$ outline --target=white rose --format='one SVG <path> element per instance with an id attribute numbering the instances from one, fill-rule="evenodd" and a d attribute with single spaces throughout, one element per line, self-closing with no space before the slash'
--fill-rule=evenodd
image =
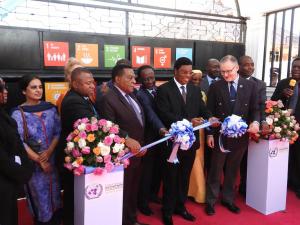
<path id="1" fill-rule="evenodd" d="M 109 128 L 113 127 L 112 126 L 112 122 L 111 121 L 107 121 L 106 123 L 106 127 Z"/>
<path id="2" fill-rule="evenodd" d="M 73 168 L 74 167 L 79 167 L 79 165 L 76 160 L 72 163 Z"/>
<path id="3" fill-rule="evenodd" d="M 268 125 L 272 125 L 273 124 L 273 120 L 270 118 L 268 117 L 267 116 L 266 121 Z M 277 120 L 278 120 L 278 119 L 277 118 Z"/>
<path id="4" fill-rule="evenodd" d="M 86 127 L 87 126 L 83 123 L 79 125 L 78 128 L 79 131 L 84 131 Z"/>
<path id="5" fill-rule="evenodd" d="M 294 123 L 290 122 L 289 126 L 292 127 L 294 126 Z"/>
<path id="6" fill-rule="evenodd" d="M 277 122 L 278 120 L 278 118 L 274 118 L 274 122 Z"/>
<path id="7" fill-rule="evenodd" d="M 105 145 L 102 145 L 100 148 L 100 152 L 102 156 L 105 156 L 110 154 L 110 147 Z"/>
<path id="8" fill-rule="evenodd" d="M 80 138 L 78 142 L 78 146 L 81 148 L 84 148 L 86 146 L 86 142 L 85 139 Z"/>
<path id="9" fill-rule="evenodd" d="M 279 127 L 275 127 L 274 130 L 274 132 L 279 133 L 280 133 L 282 129 Z"/>
<path id="10" fill-rule="evenodd" d="M 124 144 L 120 144 L 116 143 L 113 148 L 113 153 L 117 153 L 122 150 L 123 150 L 124 146 Z"/>
<path id="11" fill-rule="evenodd" d="M 69 150 L 69 151 L 73 149 L 75 146 L 76 145 L 72 142 L 68 142 L 67 145 L 67 150 Z"/>
<path id="12" fill-rule="evenodd" d="M 115 135 L 116 134 L 110 134 L 109 137 L 113 139 L 114 139 Z"/>

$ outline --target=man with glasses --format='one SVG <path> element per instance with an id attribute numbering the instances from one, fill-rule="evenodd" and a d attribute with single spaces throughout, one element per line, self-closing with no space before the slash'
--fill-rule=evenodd
<path id="1" fill-rule="evenodd" d="M 240 116 L 249 124 L 248 132 L 255 133 L 259 132 L 259 113 L 257 93 L 255 83 L 240 77 L 238 73 L 239 67 L 236 58 L 230 55 L 227 55 L 220 60 L 220 69 L 223 79 L 220 80 L 211 85 L 208 94 L 207 106 L 214 116 L 218 118 L 222 121 L 227 117 L 233 114 Z M 234 213 L 239 213 L 240 209 L 234 204 L 234 196 L 235 198 L 234 188 L 239 168 L 243 155 L 247 148 L 248 144 L 249 136 L 247 133 L 238 138 L 230 138 L 222 137 L 223 146 L 231 152 L 225 153 L 221 151 L 218 143 L 219 137 L 219 129 L 212 129 L 207 138 L 207 143 L 210 148 L 212 148 L 211 165 L 208 175 L 207 182 L 206 205 L 205 210 L 206 214 L 211 215 L 215 214 L 214 206 L 218 198 L 220 189 L 220 179 L 225 164 L 224 181 L 222 191 L 222 205 L 230 211 Z"/>

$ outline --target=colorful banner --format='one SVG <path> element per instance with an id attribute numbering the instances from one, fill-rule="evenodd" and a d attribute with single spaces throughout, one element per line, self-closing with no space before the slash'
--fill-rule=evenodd
<path id="1" fill-rule="evenodd" d="M 64 66 L 69 57 L 69 44 L 66 42 L 58 42 L 48 41 L 44 41 L 44 65 L 47 66 Z"/>
<path id="2" fill-rule="evenodd" d="M 66 82 L 46 82 L 45 85 L 45 97 L 46 101 L 50 102 L 56 105 L 56 102 L 60 95 L 66 92 L 69 88 L 69 84 Z"/>
<path id="3" fill-rule="evenodd" d="M 154 48 L 154 68 L 171 68 L 171 48 Z"/>
<path id="4" fill-rule="evenodd" d="M 192 62 L 193 56 L 193 49 L 191 48 L 176 48 L 176 60 L 181 57 L 186 57 L 190 59 Z"/>
<path id="5" fill-rule="evenodd" d="M 150 65 L 151 50 L 150 47 L 144 46 L 132 46 L 132 53 L 131 57 L 132 61 L 132 66 L 136 68 L 139 67 L 143 65 Z"/>
<path id="6" fill-rule="evenodd" d="M 98 61 L 98 44 L 79 43 L 76 43 L 75 46 L 75 55 L 76 59 L 80 61 L 85 67 L 97 67 L 99 66 Z"/>
<path id="7" fill-rule="evenodd" d="M 104 45 L 104 67 L 114 67 L 117 61 L 125 58 L 125 46 L 123 45 Z"/>

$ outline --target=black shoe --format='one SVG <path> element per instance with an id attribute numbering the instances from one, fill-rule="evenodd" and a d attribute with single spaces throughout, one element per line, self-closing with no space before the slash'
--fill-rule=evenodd
<path id="1" fill-rule="evenodd" d="M 230 211 L 236 214 L 240 213 L 240 208 L 235 205 L 234 203 L 230 203 L 223 201 L 221 201 L 221 204 L 225 207 Z"/>
<path id="2" fill-rule="evenodd" d="M 205 209 L 205 213 L 210 216 L 214 215 L 215 214 L 215 210 L 213 205 L 209 204 L 206 204 Z"/>
<path id="3" fill-rule="evenodd" d="M 196 219 L 195 217 L 186 210 L 182 210 L 184 211 L 175 211 L 175 214 L 179 215 L 186 220 L 191 221 L 195 221 Z"/>
<path id="4" fill-rule="evenodd" d="M 153 211 L 148 207 L 150 206 L 142 206 L 138 207 L 139 211 L 143 214 L 147 216 L 149 216 L 153 215 Z"/>
<path id="5" fill-rule="evenodd" d="M 163 224 L 166 225 L 173 225 L 173 223 L 172 216 L 164 214 L 163 214 L 162 218 L 163 220 Z"/>
<path id="6" fill-rule="evenodd" d="M 239 192 L 242 197 L 246 198 L 246 190 L 243 189 L 239 189 Z"/>

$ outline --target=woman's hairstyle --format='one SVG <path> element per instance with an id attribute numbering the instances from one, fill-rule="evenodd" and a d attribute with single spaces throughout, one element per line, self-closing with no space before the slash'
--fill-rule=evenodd
<path id="1" fill-rule="evenodd" d="M 25 91 L 31 81 L 35 79 L 41 80 L 39 76 L 37 75 L 24 75 L 19 82 L 19 87 L 21 91 Z"/>
<path id="2" fill-rule="evenodd" d="M 80 62 L 80 61 L 73 57 L 70 57 L 66 63 L 64 67 L 64 72 L 65 76 L 66 76 L 72 72 L 73 68 L 75 65 L 82 66 Z"/>

